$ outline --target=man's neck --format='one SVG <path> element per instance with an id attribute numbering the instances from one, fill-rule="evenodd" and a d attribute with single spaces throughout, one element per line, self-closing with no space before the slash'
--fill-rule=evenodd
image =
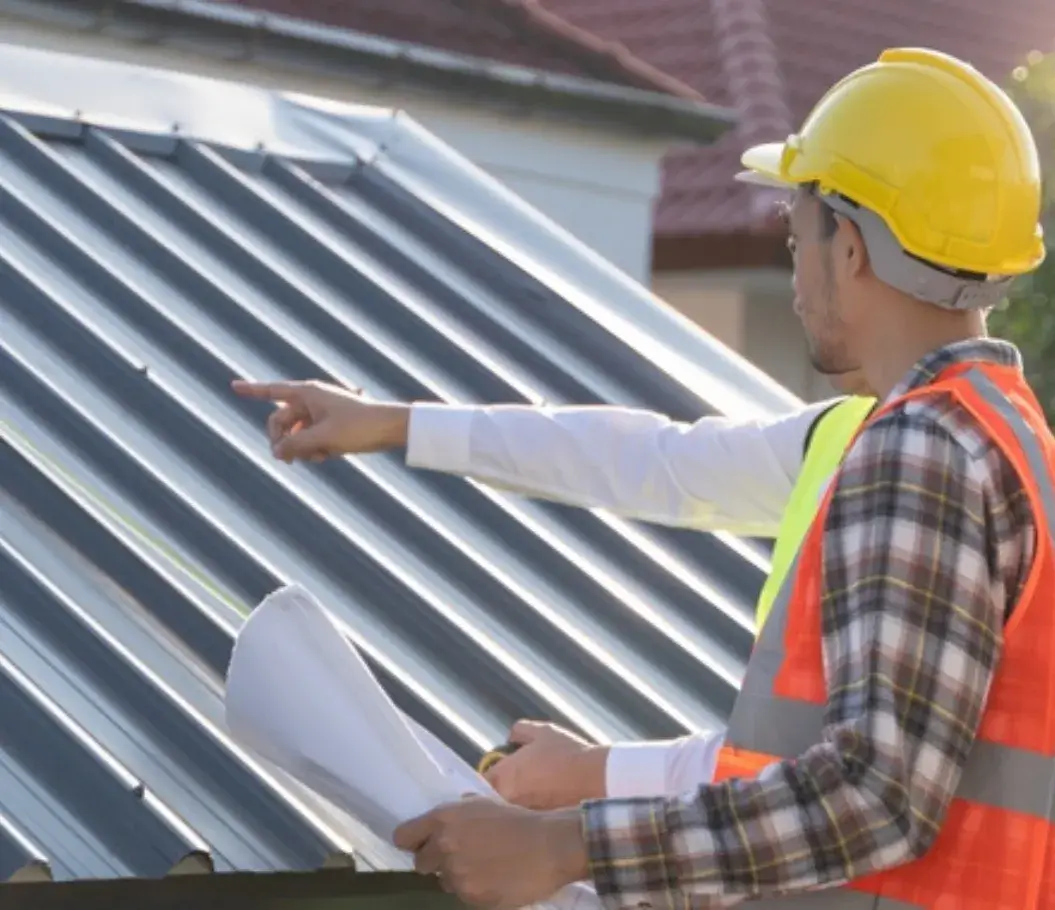
<path id="1" fill-rule="evenodd" d="M 985 320 L 981 313 L 939 313 L 929 313 L 922 319 L 889 322 L 885 331 L 877 331 L 873 336 L 873 342 L 863 364 L 863 370 L 869 385 L 881 400 L 885 400 L 915 365 L 925 356 L 943 347 L 961 341 L 986 337 Z"/>

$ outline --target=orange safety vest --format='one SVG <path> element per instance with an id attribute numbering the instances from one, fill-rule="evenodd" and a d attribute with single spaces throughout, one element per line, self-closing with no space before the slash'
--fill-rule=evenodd
<path id="1" fill-rule="evenodd" d="M 1037 549 L 1026 583 L 1005 628 L 1003 649 L 974 746 L 941 831 L 926 856 L 896 868 L 854 880 L 842 887 L 751 902 L 751 908 L 802 906 L 822 910 L 1055 910 L 1055 537 L 1055 440 L 1032 393 L 1018 368 L 983 363 L 960 364 L 943 372 L 933 384 L 917 389 L 876 411 L 871 420 L 910 398 L 948 394 L 971 413 L 1005 455 L 1023 481 L 1037 524 Z M 793 759 L 822 740 L 827 689 L 822 659 L 821 610 L 822 539 L 834 481 L 828 491 L 753 651 L 732 714 L 714 780 L 754 776 L 778 759 Z"/>

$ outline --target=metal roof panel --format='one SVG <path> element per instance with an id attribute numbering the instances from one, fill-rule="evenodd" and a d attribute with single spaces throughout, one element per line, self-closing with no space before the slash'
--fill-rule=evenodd
<path id="1" fill-rule="evenodd" d="M 699 337 L 680 338 L 659 306 L 487 181 L 401 119 L 377 157 L 342 170 L 195 139 L 149 142 L 97 125 L 64 132 L 15 112 L 0 119 L 0 487 L 0 702 L 20 723 L 0 741 L 0 877 L 49 862 L 56 878 L 162 875 L 169 871 L 312 869 L 351 849 L 370 867 L 390 866 L 397 858 L 345 815 L 232 744 L 222 724 L 222 678 L 237 625 L 252 605 L 285 580 L 307 584 L 347 625 L 396 703 L 468 758 L 500 738 L 517 716 L 546 716 L 601 738 L 658 737 L 720 722 L 730 707 L 751 641 L 750 612 L 766 563 L 749 542 L 647 527 L 602 514 L 524 500 L 461 479 L 405 470 L 397 454 L 290 467 L 273 462 L 261 434 L 266 408 L 229 394 L 235 376 L 310 376 L 359 384 L 378 396 L 468 401 L 624 402 L 691 418 L 750 399 L 759 413 L 778 407 L 784 396 L 727 353 L 720 362 L 690 364 L 690 352 L 721 350 Z M 702 390 L 685 383 L 699 374 L 715 379 Z M 524 237 L 518 253 L 508 250 L 513 227 Z M 452 212 L 454 190 L 467 202 Z"/>

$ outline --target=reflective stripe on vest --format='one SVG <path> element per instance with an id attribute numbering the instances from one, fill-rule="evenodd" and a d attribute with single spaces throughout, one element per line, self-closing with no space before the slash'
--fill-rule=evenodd
<path id="1" fill-rule="evenodd" d="M 947 386 L 990 432 L 1026 482 L 1042 534 L 1026 586 L 1013 618 L 1044 632 L 1031 642 L 1028 631 L 1007 626 L 1004 654 L 992 686 L 983 721 L 946 821 L 932 849 L 918 861 L 852 882 L 846 887 L 751 902 L 752 908 L 808 908 L 831 910 L 935 908 L 939 910 L 1055 910 L 1055 670 L 1051 668 L 1055 638 L 1055 574 L 1051 568 L 1055 551 L 1055 490 L 1052 485 L 1052 447 L 1047 430 L 1047 456 L 1035 430 L 987 373 L 1003 370 L 975 365 L 935 384 Z M 798 667 L 783 677 L 788 647 L 796 648 L 800 629 L 789 639 L 787 633 L 792 601 L 800 587 L 799 566 L 805 558 L 814 559 L 819 574 L 819 548 L 814 535 L 822 533 L 827 498 L 814 528 L 793 563 L 753 651 L 730 721 L 715 780 L 754 775 L 779 758 L 794 758 L 823 740 L 826 695 L 819 652 L 815 671 L 806 671 L 807 681 Z M 1023 655 L 1024 666 L 1043 669 L 1030 682 L 1040 690 L 1030 702 L 1034 716 L 1019 716 L 1014 705 L 1026 700 L 1020 676 L 1007 668 L 1009 655 Z M 1024 384 L 1011 390 L 1031 411 L 1034 400 Z M 788 686 L 810 692 L 810 697 L 780 695 Z M 808 648 L 820 643 L 819 618 Z M 1006 744 L 1011 739 L 1031 741 L 1030 748 Z M 935 391 L 934 386 L 909 394 L 911 398 Z M 1033 605 L 1028 619 L 1018 614 Z"/>
<path id="2" fill-rule="evenodd" d="M 782 517 L 772 554 L 770 573 L 760 593 L 756 607 L 756 623 L 759 630 L 763 627 L 776 597 L 807 531 L 815 516 L 827 484 L 839 465 L 857 431 L 877 403 L 875 399 L 854 396 L 845 399 L 832 407 L 820 417 L 810 439 L 799 474 Z"/>

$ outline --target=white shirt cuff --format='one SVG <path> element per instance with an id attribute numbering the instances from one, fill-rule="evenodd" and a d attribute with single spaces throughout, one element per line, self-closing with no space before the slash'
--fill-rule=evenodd
<path id="1" fill-rule="evenodd" d="M 610 747 L 606 768 L 606 793 L 609 798 L 623 798 L 675 796 L 712 782 L 719 752 L 724 740 L 724 730 L 701 733 L 672 740 L 616 744 Z"/>
<path id="2" fill-rule="evenodd" d="M 470 407 L 459 407 L 441 403 L 422 402 L 414 404 L 411 409 L 408 425 L 408 442 L 406 452 L 406 463 L 409 467 L 451 473 L 470 474 L 472 421 L 478 409 Z"/>
<path id="3" fill-rule="evenodd" d="M 656 797 L 667 793 L 667 770 L 670 753 L 676 748 L 678 740 L 667 741 L 614 744 L 610 748 L 606 764 L 606 791 L 608 798 Z"/>

